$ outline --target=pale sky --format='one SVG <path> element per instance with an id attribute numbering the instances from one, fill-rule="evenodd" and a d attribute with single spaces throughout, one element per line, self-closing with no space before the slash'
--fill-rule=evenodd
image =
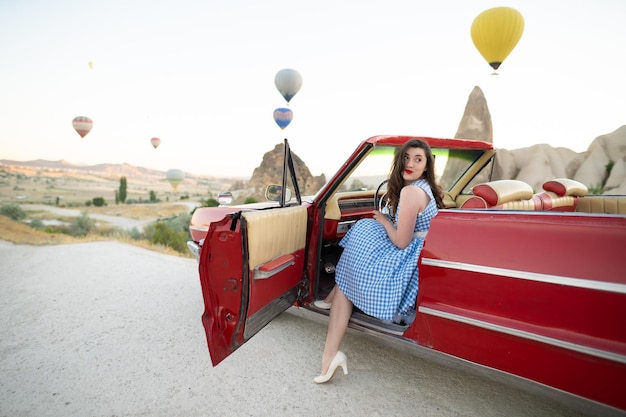
<path id="1" fill-rule="evenodd" d="M 379 134 L 454 137 L 469 95 L 476 85 L 483 90 L 491 113 L 496 147 L 515 149 L 543 143 L 583 152 L 595 137 L 612 132 L 626 123 L 626 0 L 512 0 L 504 3 L 485 0 L 422 1 L 418 0 L 322 0 L 310 1 L 216 0 L 134 1 L 0 0 L 0 160 L 64 159 L 74 163 L 123 163 L 163 170 L 178 168 L 197 175 L 249 177 L 267 152 L 287 136 L 293 151 L 305 161 L 313 175 L 333 175 L 361 140 Z M 471 42 L 470 24 L 482 10 L 499 6 L 513 7 L 524 15 L 525 27 L 521 40 L 495 75 Z M 273 120 L 272 111 L 287 104 L 274 85 L 274 75 L 283 68 L 294 68 L 303 76 L 303 86 L 289 104 L 295 118 L 284 131 Z M 70 121 L 80 114 L 92 118 L 95 127 L 83 140 L 73 129 Z M 149 143 L 152 136 L 162 138 L 161 146 L 155 151 Z"/>

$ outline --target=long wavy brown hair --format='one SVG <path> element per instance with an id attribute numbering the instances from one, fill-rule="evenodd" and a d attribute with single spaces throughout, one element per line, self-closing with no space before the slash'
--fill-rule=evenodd
<path id="1" fill-rule="evenodd" d="M 388 203 L 390 210 L 390 214 L 396 215 L 401 190 L 405 185 L 404 179 L 402 174 L 405 168 L 404 163 L 404 156 L 408 148 L 419 148 L 423 149 L 427 160 L 425 169 L 422 178 L 426 179 L 434 196 L 436 204 L 438 208 L 444 208 L 443 201 L 443 192 L 440 186 L 436 182 L 434 166 L 434 157 L 432 151 L 427 143 L 418 139 L 411 139 L 396 150 L 388 181 L 387 188 Z"/>

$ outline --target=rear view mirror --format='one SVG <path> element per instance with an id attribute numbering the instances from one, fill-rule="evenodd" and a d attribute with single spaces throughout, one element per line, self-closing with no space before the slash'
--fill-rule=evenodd
<path id="1" fill-rule="evenodd" d="M 265 196 L 268 201 L 280 201 L 282 192 L 283 189 L 281 185 L 272 184 L 268 185 L 265 191 Z M 287 187 L 285 195 L 285 201 L 291 200 L 291 190 Z"/>

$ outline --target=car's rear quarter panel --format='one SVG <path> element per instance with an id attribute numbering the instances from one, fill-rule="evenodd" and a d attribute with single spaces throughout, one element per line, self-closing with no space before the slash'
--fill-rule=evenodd
<path id="1" fill-rule="evenodd" d="M 561 215 L 474 211 L 463 212 L 443 210 L 434 219 L 422 253 L 418 302 L 418 317 L 415 330 L 420 344 L 501 370 L 522 376 L 626 410 L 626 402 L 621 394 L 626 382 L 626 293 L 626 255 L 626 217 Z"/>

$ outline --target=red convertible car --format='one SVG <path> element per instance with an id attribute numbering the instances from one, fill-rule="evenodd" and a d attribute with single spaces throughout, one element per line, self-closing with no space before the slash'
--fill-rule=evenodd
<path id="1" fill-rule="evenodd" d="M 584 185 L 569 179 L 548 180 L 539 191 L 518 180 L 490 180 L 496 152 L 490 143 L 475 140 L 420 138 L 429 143 L 435 156 L 437 177 L 445 192 L 445 206 L 432 221 L 417 266 L 419 270 L 419 289 L 414 312 L 393 322 L 380 321 L 355 309 L 349 326 L 411 350 L 446 357 L 524 383 L 567 400 L 579 409 L 596 408 L 607 414 L 626 412 L 626 196 L 589 196 Z M 213 364 L 217 365 L 278 315 L 291 307 L 306 316 L 326 318 L 328 311 L 316 309 L 311 302 L 324 297 L 334 284 L 334 269 L 341 252 L 338 242 L 356 221 L 369 216 L 384 198 L 384 185 L 395 150 L 412 136 L 377 136 L 364 141 L 314 197 L 301 197 L 289 145 L 285 140 L 283 183 L 269 186 L 266 195 L 270 201 L 258 204 L 197 209 L 192 217 L 190 249 L 197 255 L 205 308 L 202 319 Z"/>

